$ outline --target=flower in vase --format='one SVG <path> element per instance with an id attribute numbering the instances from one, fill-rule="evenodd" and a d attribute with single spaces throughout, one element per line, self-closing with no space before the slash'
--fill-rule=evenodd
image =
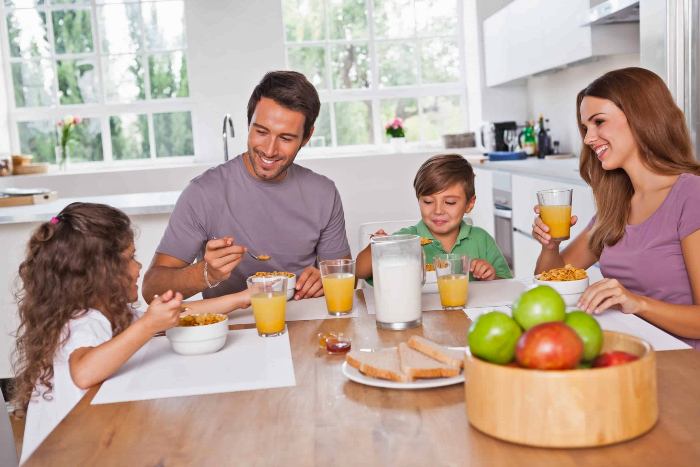
<path id="1" fill-rule="evenodd" d="M 59 128 L 63 126 L 63 121 L 61 120 L 57 122 L 57 125 Z"/>
<path id="2" fill-rule="evenodd" d="M 82 123 L 83 119 L 81 117 L 77 116 L 73 118 L 73 124 L 77 124 L 75 125 Z"/>

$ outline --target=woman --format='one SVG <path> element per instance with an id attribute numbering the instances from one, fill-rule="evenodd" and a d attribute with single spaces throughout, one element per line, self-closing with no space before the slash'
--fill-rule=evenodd
<path id="1" fill-rule="evenodd" d="M 627 68 L 610 72 L 597 79 L 577 95 L 577 117 L 583 142 L 580 159 L 580 175 L 593 189 L 597 212 L 584 231 L 560 253 L 559 242 L 551 241 L 548 228 L 539 216 L 534 220 L 532 236 L 543 245 L 535 271 L 549 270 L 569 264 L 586 269 L 598 261 L 605 279 L 589 287 L 578 301 L 579 308 L 589 313 L 599 313 L 609 307 L 636 315 L 666 331 L 676 335 L 700 351 L 700 164 L 695 160 L 684 116 L 662 80 L 652 72 L 639 68 Z M 577 218 L 572 216 L 570 224 L 575 225 Z"/>

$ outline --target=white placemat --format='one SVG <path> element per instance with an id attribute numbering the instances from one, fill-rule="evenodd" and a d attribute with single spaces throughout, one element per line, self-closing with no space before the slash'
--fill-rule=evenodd
<path id="1" fill-rule="evenodd" d="M 631 314 L 625 314 L 617 310 L 607 310 L 599 314 L 594 316 L 604 330 L 614 331 L 629 334 L 645 340 L 651 344 L 654 349 L 658 351 L 671 350 L 680 350 L 692 348 L 685 343 L 655 326 Z M 475 320 L 479 315 L 492 311 L 500 311 L 512 316 L 512 309 L 506 305 L 501 307 L 485 308 L 473 308 L 464 310 L 467 315 L 471 320 Z M 567 311 L 571 311 L 578 308 L 568 306 Z"/>
<path id="2" fill-rule="evenodd" d="M 470 282 L 468 291 L 467 308 L 495 307 L 500 306 L 509 305 L 528 287 L 520 280 L 511 279 L 507 280 L 502 280 L 483 282 Z M 422 311 L 442 310 L 442 305 L 438 294 L 423 294 L 421 304 Z M 376 314 L 373 288 L 363 289 L 365 296 L 365 300 L 368 314 Z"/>
<path id="3" fill-rule="evenodd" d="M 297 301 L 293 300 L 287 301 L 285 321 L 296 321 L 347 318 L 355 318 L 359 316 L 359 311 L 364 308 L 361 298 L 362 291 L 358 289 L 354 291 L 355 295 L 354 299 L 352 312 L 346 315 L 338 316 L 333 316 L 328 313 L 325 297 L 305 299 Z M 230 325 L 241 324 L 255 324 L 252 308 L 235 310 L 228 315 Z"/>
<path id="4" fill-rule="evenodd" d="M 213 354 L 194 356 L 182 356 L 173 352 L 166 337 L 156 337 L 152 339 L 124 364 L 113 376 L 103 383 L 91 404 L 99 404 L 240 391 L 295 386 L 295 378 L 288 333 L 275 337 L 264 338 L 258 336 L 256 329 L 229 331 L 226 344 L 221 350 Z"/>

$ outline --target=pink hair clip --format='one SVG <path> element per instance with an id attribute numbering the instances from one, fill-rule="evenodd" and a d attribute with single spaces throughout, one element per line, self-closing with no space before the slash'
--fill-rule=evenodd
<path id="1" fill-rule="evenodd" d="M 58 219 L 56 217 L 52 217 L 50 221 L 51 221 L 52 224 L 56 224 L 58 223 Z"/>

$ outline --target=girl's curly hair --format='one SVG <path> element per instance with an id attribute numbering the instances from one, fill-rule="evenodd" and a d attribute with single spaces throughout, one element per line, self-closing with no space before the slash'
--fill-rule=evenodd
<path id="1" fill-rule="evenodd" d="M 129 303 L 129 288 L 132 280 L 129 274 L 129 259 L 123 254 L 134 242 L 134 234 L 129 217 L 119 210 L 105 205 L 86 203 L 73 203 L 66 207 L 52 221 L 43 223 L 33 232 L 27 247 L 26 258 L 19 268 L 18 287 L 15 295 L 18 305 L 20 322 L 14 354 L 14 366 L 15 380 L 13 398 L 16 414 L 23 415 L 32 397 L 39 395 L 46 397 L 52 391 L 53 365 L 54 356 L 68 337 L 67 325 L 71 320 L 84 315 L 91 309 L 99 309 L 111 323 L 114 336 L 126 329 L 133 321 L 133 310 Z M 38 385 L 46 389 L 40 394 L 37 390 Z"/>

